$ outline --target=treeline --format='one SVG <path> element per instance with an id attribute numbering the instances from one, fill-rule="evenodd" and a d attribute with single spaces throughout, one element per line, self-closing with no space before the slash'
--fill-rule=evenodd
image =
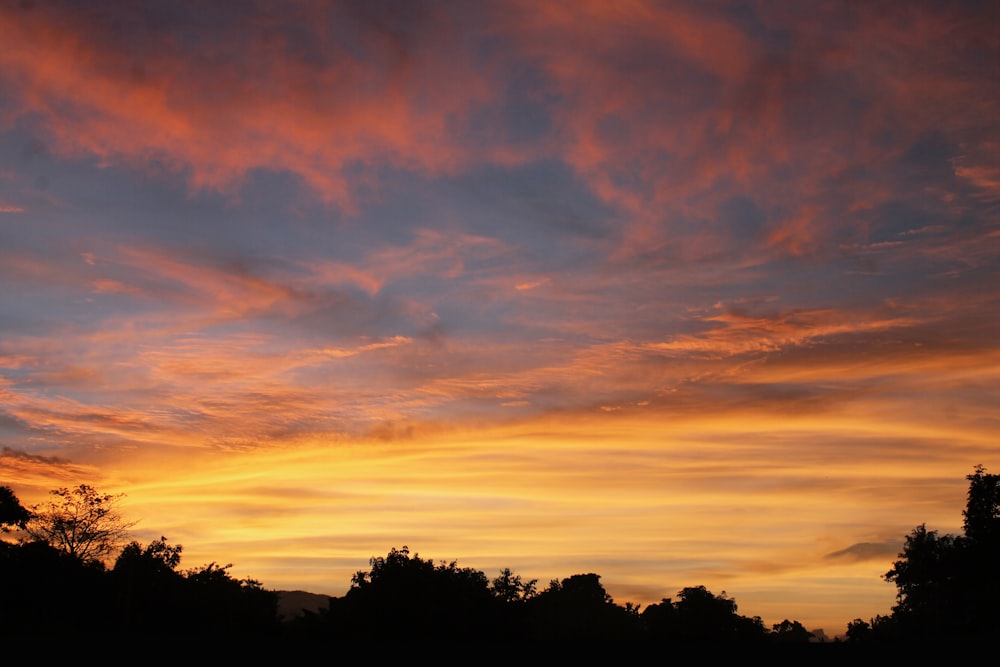
<path id="1" fill-rule="evenodd" d="M 197 637 L 251 636 L 258 639 L 402 641 L 580 641 L 611 640 L 753 645 L 807 643 L 817 639 L 797 621 L 787 619 L 768 628 L 759 617 L 740 616 L 735 600 L 700 586 L 690 587 L 647 607 L 616 603 L 593 572 L 551 581 L 544 589 L 506 568 L 492 579 L 479 570 L 422 558 L 405 547 L 369 560 L 370 569 L 356 572 L 345 595 L 330 598 L 328 608 L 283 618 L 279 612 L 279 593 L 264 589 L 258 580 L 233 578 L 226 567 L 213 563 L 193 569 L 181 569 L 182 547 L 161 538 L 146 545 L 133 541 L 117 549 L 128 526 L 114 508 L 120 496 L 102 495 L 85 484 L 73 489 L 57 489 L 48 504 L 24 508 L 9 488 L 0 486 L 0 530 L 19 539 L 0 542 L 0 633 L 16 635 L 95 635 Z M 921 525 L 907 537 L 903 552 L 884 578 L 898 586 L 897 604 L 889 615 L 848 624 L 847 643 L 886 642 L 992 635 L 1000 625 L 998 575 L 1000 550 L 1000 478 L 978 467 L 971 476 L 963 536 L 940 536 Z"/>
<path id="2" fill-rule="evenodd" d="M 0 633 L 15 636 L 49 636 L 63 638 L 77 636 L 104 636 L 108 634 L 166 634 L 181 636 L 257 633 L 273 633 L 276 628 L 277 600 L 275 593 L 264 590 L 257 581 L 234 579 L 224 567 L 213 564 L 183 572 L 172 566 L 176 561 L 173 556 L 180 549 L 159 541 L 144 547 L 134 543 L 127 546 L 110 568 L 97 561 L 83 561 L 45 543 L 33 542 L 20 545 L 3 544 L 0 550 L 0 585 L 3 591 L 0 609 Z"/>
<path id="3" fill-rule="evenodd" d="M 331 599 L 328 611 L 306 612 L 292 623 L 291 631 L 305 637 L 356 638 L 374 641 L 386 640 L 557 641 L 632 640 L 705 641 L 729 643 L 808 642 L 813 636 L 798 622 L 787 620 L 768 629 L 761 619 L 738 615 L 735 601 L 723 595 L 715 595 L 703 587 L 684 588 L 675 600 L 665 599 L 642 610 L 636 604 L 617 605 L 593 572 L 551 581 L 545 589 L 538 592 L 536 580 L 525 581 L 507 568 L 491 580 L 480 570 L 458 567 L 456 562 L 435 563 L 403 548 L 370 560 L 370 570 L 356 573 L 345 596 Z"/>

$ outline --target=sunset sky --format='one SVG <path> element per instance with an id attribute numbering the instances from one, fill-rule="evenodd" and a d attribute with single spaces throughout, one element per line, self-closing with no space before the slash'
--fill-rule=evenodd
<path id="1" fill-rule="evenodd" d="M 1000 8 L 997 2 L 796 2 L 515 0 L 463 2 L 117 2 L 0 0 L 0 481 L 31 505 L 53 488 L 83 483 L 126 496 L 122 508 L 142 543 L 163 536 L 184 546 L 184 567 L 217 561 L 270 587 L 342 595 L 355 572 L 394 546 L 496 575 L 503 566 L 540 582 L 595 571 L 616 602 L 653 603 L 696 584 L 735 598 L 741 614 L 841 634 L 851 619 L 889 613 L 896 589 L 882 579 L 913 526 L 960 532 L 968 476 L 977 464 L 1000 473 Z"/>

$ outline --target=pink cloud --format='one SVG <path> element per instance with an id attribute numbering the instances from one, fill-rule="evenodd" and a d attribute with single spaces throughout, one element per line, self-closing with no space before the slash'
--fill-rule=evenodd
<path id="1" fill-rule="evenodd" d="M 36 114 L 60 154 L 95 157 L 108 164 L 122 162 L 138 166 L 151 159 L 185 175 L 192 188 L 234 192 L 253 169 L 287 170 L 297 174 L 324 199 L 351 208 L 357 203 L 352 192 L 354 165 L 376 162 L 434 173 L 451 171 L 469 159 L 461 145 L 450 139 L 454 123 L 462 123 L 472 106 L 487 103 L 495 92 L 470 59 L 453 57 L 449 46 L 461 47 L 462 34 L 446 15 L 430 15 L 415 43 L 403 48 L 392 36 L 350 15 L 316 16 L 303 26 L 322 55 L 319 61 L 295 57 L 297 46 L 263 15 L 192 37 L 193 43 L 179 44 L 171 34 L 140 23 L 129 37 L 146 42 L 140 50 L 95 16 L 84 13 L 61 15 L 40 6 L 30 11 L 0 11 L 0 71 L 9 82 L 14 114 Z M 356 56 L 343 46 L 344 33 L 330 36 L 318 28 L 333 20 L 366 55 Z M 307 14 L 324 11 L 304 3 L 289 9 Z"/>
<path id="2" fill-rule="evenodd" d="M 121 19 L 134 33 L 127 38 L 91 15 L 49 12 L 45 7 L 0 13 L 0 70 L 10 87 L 11 113 L 37 118 L 58 153 L 140 166 L 152 161 L 183 174 L 193 188 L 236 193 L 249 174 L 260 169 L 293 172 L 325 200 L 353 211 L 381 187 L 379 169 L 386 166 L 431 175 L 454 173 L 477 163 L 512 164 L 552 156 L 570 165 L 599 197 L 622 211 L 622 258 L 673 245 L 711 242 L 703 233 L 678 242 L 676 230 L 715 216 L 718 205 L 731 195 L 753 196 L 769 222 L 757 243 L 770 253 L 804 256 L 823 250 L 832 239 L 864 238 L 866 223 L 843 213 L 871 209 L 894 191 L 876 181 L 858 182 L 852 172 L 859 164 L 876 171 L 892 163 L 915 138 L 935 130 L 960 140 L 967 128 L 994 124 L 988 108 L 998 85 L 988 70 L 967 70 L 968 52 L 997 50 L 978 17 L 925 6 L 909 9 L 817 6 L 807 13 L 776 4 L 752 8 L 783 41 L 775 42 L 709 6 L 633 2 L 515 2 L 484 5 L 476 17 L 421 8 L 405 29 L 355 12 L 296 2 L 282 9 L 305 24 L 295 39 L 267 11 L 209 34 L 195 27 L 185 42 L 128 14 Z M 518 67 L 538 67 L 551 100 L 536 100 L 551 117 L 552 130 L 530 146 L 512 143 L 496 116 Z M 971 149 L 956 162 L 956 174 L 986 193 L 996 193 L 996 166 L 985 151 Z M 504 40 L 503 58 L 477 46 L 482 37 Z M 889 131 L 898 138 L 889 149 L 881 139 Z"/>
<path id="3" fill-rule="evenodd" d="M 510 30 L 523 52 L 536 60 L 568 102 L 553 111 L 559 118 L 561 154 L 601 197 L 627 213 L 623 257 L 665 246 L 707 242 L 699 233 L 677 241 L 677 230 L 715 216 L 715 206 L 732 194 L 752 196 L 769 219 L 767 231 L 758 241 L 771 253 L 801 256 L 823 251 L 831 240 L 845 237 L 863 239 L 868 231 L 864 220 L 844 213 L 867 209 L 900 194 L 900 189 L 855 176 L 859 166 L 874 171 L 888 169 L 911 144 L 926 133 L 943 132 L 958 140 L 966 129 L 996 123 L 984 115 L 998 84 L 988 71 L 968 72 L 966 50 L 978 47 L 995 54 L 975 16 L 952 16 L 949 8 L 877 9 L 862 4 L 846 10 L 822 4 L 808 13 L 782 5 L 755 6 L 767 26 L 784 34 L 781 48 L 704 7 L 632 2 L 609 5 L 570 3 L 522 4 Z M 958 168 L 959 175 L 992 192 L 994 166 L 978 158 L 974 165 Z M 896 138 L 889 147 L 883 139 L 889 132 Z"/>

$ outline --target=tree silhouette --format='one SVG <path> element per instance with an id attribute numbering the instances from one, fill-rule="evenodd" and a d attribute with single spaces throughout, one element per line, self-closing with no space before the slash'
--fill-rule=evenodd
<path id="1" fill-rule="evenodd" d="M 969 487 L 966 508 L 963 512 L 965 537 L 979 546 L 995 546 L 1000 538 L 1000 475 L 986 473 L 984 466 L 978 465 L 973 474 L 967 476 Z"/>
<path id="2" fill-rule="evenodd" d="M 625 639 L 638 637 L 641 629 L 637 607 L 630 605 L 626 608 L 615 604 L 600 582 L 600 576 L 594 573 L 573 575 L 560 581 L 554 579 L 543 592 L 528 600 L 525 606 L 526 622 L 532 639 L 571 641 Z"/>
<path id="3" fill-rule="evenodd" d="M 230 565 L 222 566 L 214 563 L 182 572 L 178 570 L 183 549 L 182 545 L 170 545 L 164 536 L 144 546 L 134 541 L 122 549 L 110 574 L 119 630 L 157 635 L 176 634 L 204 636 L 226 636 L 236 634 L 271 634 L 277 627 L 277 594 L 264 590 L 259 581 L 251 579 L 236 579 L 229 574 Z"/>
<path id="4" fill-rule="evenodd" d="M 111 555 L 127 537 L 128 532 L 135 522 L 126 522 L 116 508 L 123 495 L 101 494 L 89 485 L 82 484 L 72 489 L 61 488 L 50 491 L 55 500 L 32 506 L 32 519 L 26 524 L 26 531 L 33 538 L 47 543 L 83 561 L 100 561 Z"/>
<path id="5" fill-rule="evenodd" d="M 229 574 L 230 564 L 220 566 L 214 562 L 185 572 L 186 613 L 189 633 L 205 635 L 232 634 L 237 633 L 261 636 L 269 634 L 276 630 L 278 621 L 277 606 L 277 596 L 274 592 L 266 590 L 259 581 L 251 578 L 236 579 Z"/>
<path id="6" fill-rule="evenodd" d="M 58 489 L 52 492 L 56 499 L 37 509 L 26 522 L 23 508 L 12 492 L 0 492 L 0 516 L 4 527 L 24 524 L 33 541 L 0 542 L 0 636 L 17 636 L 38 634 L 81 642 L 112 634 L 139 634 L 175 640 L 193 635 L 202 639 L 252 636 L 255 640 L 278 635 L 277 593 L 265 590 L 257 580 L 232 578 L 228 566 L 208 565 L 183 572 L 178 571 L 183 547 L 169 544 L 164 536 L 144 546 L 134 540 L 123 547 L 110 571 L 102 559 L 114 550 L 131 524 L 123 520 L 115 508 L 120 496 L 101 494 L 86 484 L 73 489 Z"/>
<path id="7" fill-rule="evenodd" d="M 647 605 L 640 615 L 644 633 L 650 639 L 662 640 L 675 638 L 677 623 L 677 612 L 671 598 L 662 598 L 661 602 Z"/>
<path id="8" fill-rule="evenodd" d="M 774 641 L 778 643 L 805 643 L 811 641 L 814 636 L 799 622 L 785 619 L 780 623 L 773 624 L 770 637 Z"/>
<path id="9" fill-rule="evenodd" d="M 12 528 L 19 528 L 23 529 L 32 516 L 29 510 L 23 507 L 11 489 L 6 486 L 0 486 L 0 532 L 6 533 L 10 532 Z"/>
<path id="10" fill-rule="evenodd" d="M 405 546 L 401 549 L 391 549 L 386 557 L 373 557 L 370 561 L 370 571 L 358 571 L 352 579 L 352 585 L 344 597 L 331 600 L 330 618 L 331 632 L 336 636 L 385 640 L 450 640 L 483 639 L 494 633 L 500 602 L 491 591 L 486 575 L 478 570 L 458 567 L 456 562 L 438 564 L 414 554 Z"/>
<path id="11" fill-rule="evenodd" d="M 107 630 L 108 600 L 104 565 L 97 561 L 83 561 L 44 542 L 36 541 L 13 545 L 3 543 L 0 552 L 0 632 L 14 636 L 44 632 L 52 636 L 78 635 Z"/>
<path id="12" fill-rule="evenodd" d="M 737 614 L 738 607 L 734 599 L 727 597 L 725 591 L 718 595 L 714 595 L 703 586 L 684 588 L 678 594 L 678 600 L 674 605 L 677 612 L 678 635 L 685 640 L 714 641 L 738 641 L 763 638 L 767 632 L 760 619 L 743 617 Z"/>
<path id="13" fill-rule="evenodd" d="M 727 597 L 725 592 L 717 596 L 703 586 L 685 588 L 678 592 L 677 602 L 665 597 L 660 603 L 648 606 L 640 615 L 649 639 L 688 642 L 733 643 L 763 642 L 769 635 L 760 617 L 745 617 L 737 613 L 738 607 L 734 599 Z"/>
<path id="14" fill-rule="evenodd" d="M 845 635 L 848 642 L 857 643 L 866 643 L 875 641 L 884 642 L 896 640 L 901 638 L 897 621 L 891 616 L 877 615 L 867 622 L 857 617 L 848 623 Z"/>
<path id="15" fill-rule="evenodd" d="M 977 466 L 973 474 L 967 476 L 969 484 L 963 536 L 941 535 L 923 525 L 916 527 L 906 538 L 902 552 L 884 577 L 897 586 L 897 600 L 890 619 L 869 625 L 857 620 L 853 625 L 854 635 L 860 638 L 886 638 L 890 636 L 927 637 L 988 634 L 1000 626 L 1000 614 L 997 603 L 1000 598 L 1000 476 L 986 473 L 982 466 Z"/>
<path id="16" fill-rule="evenodd" d="M 170 546 L 164 536 L 144 547 L 135 541 L 125 546 L 117 558 L 111 573 L 112 585 L 115 591 L 115 606 L 118 612 L 118 621 L 122 630 L 162 632 L 179 627 L 179 618 L 183 613 L 183 576 L 177 571 L 183 549 L 181 545 Z"/>
<path id="17" fill-rule="evenodd" d="M 969 483 L 967 507 L 963 513 L 965 538 L 962 581 L 967 590 L 965 601 L 968 607 L 968 630 L 978 633 L 996 632 L 1000 625 L 1000 546 L 1000 475 L 986 473 L 982 466 L 977 466 L 973 474 L 967 476 Z"/>
<path id="18" fill-rule="evenodd" d="M 909 624 L 921 632 L 942 633 L 953 622 L 962 605 L 960 588 L 955 585 L 955 579 L 959 574 L 962 564 L 962 538 L 949 535 L 939 535 L 937 531 L 929 530 L 923 524 L 913 529 L 906 537 L 901 557 L 885 575 L 886 580 L 897 585 L 897 603 L 894 609 L 894 616 L 906 619 Z"/>
<path id="19" fill-rule="evenodd" d="M 490 588 L 494 596 L 500 600 L 507 603 L 522 601 L 532 598 L 536 593 L 537 578 L 526 582 L 522 580 L 521 576 L 516 574 L 509 568 L 504 568 L 497 577 L 492 580 Z"/>

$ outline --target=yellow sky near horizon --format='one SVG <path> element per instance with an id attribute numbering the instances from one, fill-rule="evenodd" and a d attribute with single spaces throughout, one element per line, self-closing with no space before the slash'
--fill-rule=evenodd
<path id="1" fill-rule="evenodd" d="M 735 598 L 742 614 L 761 616 L 769 625 L 790 617 L 832 635 L 844 632 L 848 620 L 889 613 L 896 589 L 882 579 L 909 530 L 922 522 L 945 533 L 960 531 L 967 473 L 994 452 L 988 434 L 951 436 L 969 457 L 966 463 L 949 456 L 900 456 L 920 445 L 918 436 L 843 415 L 784 417 L 779 420 L 699 420 L 601 413 L 465 429 L 439 429 L 430 435 L 390 441 L 293 443 L 265 451 L 213 452 L 191 447 L 133 453 L 127 457 L 96 453 L 94 469 L 66 476 L 64 483 L 94 482 L 86 472 L 97 473 L 103 490 L 128 494 L 122 507 L 142 543 L 162 536 L 185 547 L 183 566 L 232 562 L 234 575 L 254 577 L 268 588 L 342 595 L 369 558 L 403 546 L 434 560 L 454 560 L 494 576 L 505 566 L 544 584 L 578 573 L 597 572 L 617 603 L 651 604 L 687 586 L 702 585 Z M 50 472 L 36 469 L 37 477 L 18 480 L 26 502 L 37 501 Z M 934 451 L 944 433 L 928 434 L 923 450 Z"/>

